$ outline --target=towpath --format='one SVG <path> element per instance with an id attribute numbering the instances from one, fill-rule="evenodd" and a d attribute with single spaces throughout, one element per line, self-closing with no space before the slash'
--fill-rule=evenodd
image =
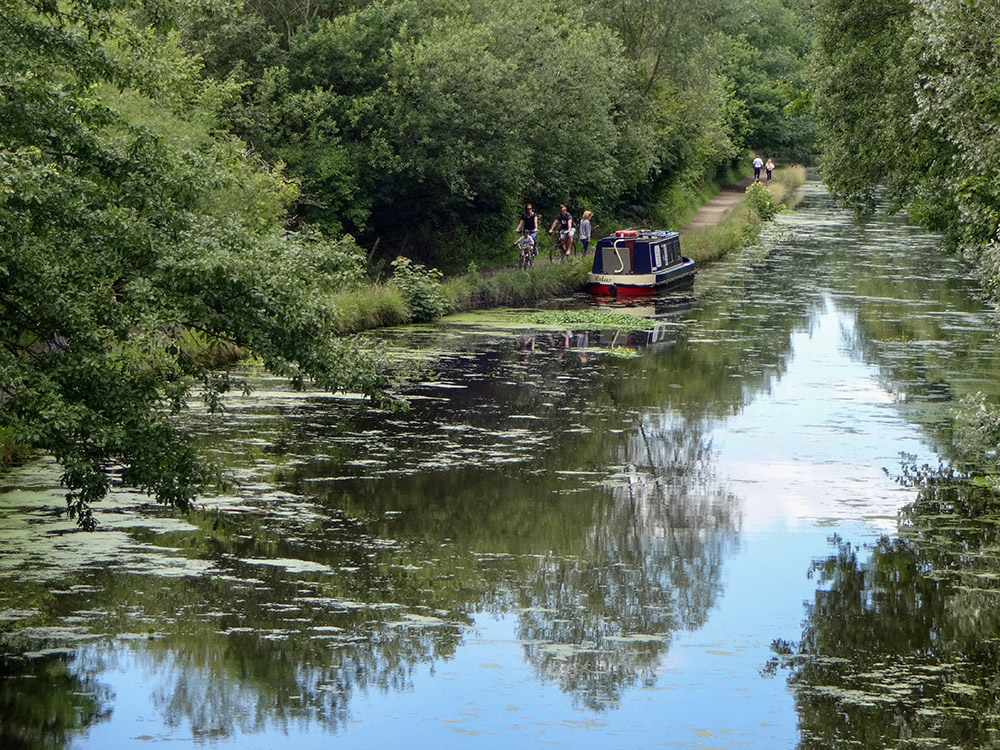
<path id="1" fill-rule="evenodd" d="M 715 225 L 733 208 L 741 202 L 745 195 L 746 188 L 753 182 L 753 177 L 747 177 L 737 182 L 723 188 L 712 198 L 700 207 L 694 217 L 679 230 L 682 233 Z"/>

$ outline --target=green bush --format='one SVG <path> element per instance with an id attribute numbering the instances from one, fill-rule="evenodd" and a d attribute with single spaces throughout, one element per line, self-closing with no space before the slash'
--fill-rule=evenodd
<path id="1" fill-rule="evenodd" d="M 429 269 L 400 255 L 391 263 L 394 270 L 392 280 L 402 293 L 409 309 L 412 321 L 417 323 L 430 322 L 441 316 L 447 309 L 448 303 L 441 290 L 440 281 L 443 275 L 437 269 Z"/>
<path id="2" fill-rule="evenodd" d="M 754 182 L 746 189 L 746 199 L 762 221 L 771 221 L 777 214 L 781 210 L 781 206 L 776 202 L 770 189 L 760 182 Z"/>

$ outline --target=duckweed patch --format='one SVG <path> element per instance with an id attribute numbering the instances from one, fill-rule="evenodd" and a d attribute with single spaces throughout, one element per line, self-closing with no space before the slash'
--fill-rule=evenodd
<path id="1" fill-rule="evenodd" d="M 535 328 L 561 330 L 597 329 L 623 331 L 647 330 L 663 323 L 643 316 L 621 312 L 591 308 L 558 310 L 522 309 L 499 309 L 482 312 L 463 313 L 449 316 L 442 321 L 453 326 L 471 327 L 486 333 L 506 334 L 511 331 Z"/>
<path id="2" fill-rule="evenodd" d="M 530 322 L 537 325 L 560 328 L 584 328 L 626 331 L 645 330 L 652 327 L 653 323 L 649 318 L 623 313 L 588 308 L 577 310 L 548 310 L 525 313 L 525 318 Z"/>

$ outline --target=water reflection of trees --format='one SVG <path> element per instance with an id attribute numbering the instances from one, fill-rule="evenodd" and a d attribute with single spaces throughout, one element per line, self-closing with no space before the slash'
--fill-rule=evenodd
<path id="1" fill-rule="evenodd" d="M 688 423 L 672 424 L 645 416 L 639 429 L 621 444 L 618 458 L 622 471 L 612 479 L 611 502 L 599 504 L 585 529 L 586 553 L 575 558 L 544 556 L 533 569 L 527 571 L 520 591 L 519 637 L 526 641 L 526 656 L 543 678 L 554 680 L 590 708 L 597 709 L 617 703 L 625 687 L 650 682 L 676 631 L 700 628 L 721 589 L 722 563 L 738 541 L 739 501 L 718 484 L 711 467 L 712 446 Z"/>
<path id="2" fill-rule="evenodd" d="M 54 653 L 39 653 L 25 658 L 19 649 L 10 650 L 15 644 L 7 643 L 0 654 L 0 746 L 6 750 L 60 750 L 68 745 L 74 732 L 108 718 L 111 695 L 95 678 L 78 664 L 70 664 L 75 660 L 67 648 Z"/>
<path id="3" fill-rule="evenodd" d="M 234 559 L 210 577 L 166 579 L 103 569 L 80 577 L 88 582 L 88 596 L 61 596 L 54 613 L 36 609 L 31 620 L 41 626 L 7 633 L 2 641 L 14 654 L 0 658 L 0 748 L 58 748 L 71 746 L 73 735 L 112 715 L 113 697 L 100 675 L 110 672 L 141 672 L 166 727 L 189 728 L 196 739 L 210 740 L 263 731 L 286 731 L 318 724 L 332 730 L 344 725 L 352 698 L 370 691 L 405 691 L 411 689 L 414 670 L 453 656 L 470 619 L 440 610 L 352 598 L 350 587 L 336 578 L 289 576 L 282 571 L 246 565 Z M 67 648 L 63 614 L 74 621 L 72 648 Z M 37 659 L 18 656 L 24 652 L 39 651 Z M 139 626 L 150 634 L 134 635 Z"/>
<path id="4" fill-rule="evenodd" d="M 780 314 L 769 301 L 750 314 L 728 295 L 726 317 L 744 320 L 743 335 L 726 337 L 716 308 L 704 321 L 721 339 L 716 347 L 677 347 L 635 360 L 605 361 L 598 377 L 577 358 L 540 344 L 526 362 L 509 339 L 448 355 L 439 361 L 435 380 L 462 386 L 442 393 L 432 385 L 413 388 L 419 399 L 405 418 L 380 415 L 329 402 L 301 403 L 283 410 L 282 444 L 302 462 L 284 473 L 288 489 L 312 497 L 320 507 L 318 520 L 273 544 L 267 554 L 308 559 L 337 569 L 354 568 L 348 580 L 324 583 L 324 594 L 448 613 L 453 624 L 474 611 L 515 614 L 527 657 L 542 678 L 555 681 L 591 709 L 615 704 L 629 686 L 652 680 L 675 632 L 702 626 L 720 590 L 723 561 L 738 541 L 739 505 L 712 475 L 712 448 L 703 435 L 705 413 L 733 413 L 779 372 L 790 347 L 791 327 L 808 316 L 808 298 L 787 294 Z M 346 705 L 350 695 L 375 685 L 405 687 L 409 668 L 446 654 L 441 645 L 461 636 L 461 628 L 386 629 L 382 636 L 369 610 L 367 623 L 349 626 L 342 618 L 329 621 L 360 641 L 337 647 L 336 658 L 354 660 L 353 667 L 337 669 L 336 705 Z M 333 673 L 318 674 L 301 683 L 296 674 L 269 671 L 267 682 L 304 695 L 333 679 Z M 295 654 L 268 657 L 268 662 L 324 666 L 330 656 Z M 338 716 L 327 694 L 315 715 Z M 244 421 L 241 429 L 267 434 L 256 421 Z M 198 702 L 185 698 L 168 704 L 193 710 Z M 296 649 L 287 640 L 262 651 Z M 359 534 L 352 546 L 344 537 L 348 526 Z M 345 469 L 345 462 L 364 457 L 358 469 Z M 375 546 L 373 540 L 402 540 L 392 546 Z M 352 412 L 348 428 L 342 423 L 345 408 Z M 542 420 L 516 421 L 526 413 Z M 257 660 L 248 646 L 241 657 Z M 440 465 L 414 471 L 429 460 Z"/>
<path id="5" fill-rule="evenodd" d="M 902 217 L 879 216 L 867 222 L 856 223 L 844 213 L 830 223 L 797 228 L 799 234 L 823 245 L 827 251 L 825 260 L 832 278 L 830 296 L 837 308 L 848 312 L 851 324 L 845 328 L 844 343 L 855 357 L 878 368 L 884 389 L 898 397 L 896 407 L 907 420 L 924 427 L 939 453 L 951 458 L 951 411 L 964 395 L 981 391 L 997 396 L 996 373 L 1000 363 L 994 323 L 978 297 L 976 286 L 959 258 L 942 251 L 939 238 L 908 225 Z"/>
<path id="6" fill-rule="evenodd" d="M 859 747 L 997 747 L 1000 697 L 1000 510 L 1000 499 L 987 487 L 944 472 L 923 471 L 909 474 L 919 482 L 919 498 L 907 509 L 898 539 L 883 538 L 873 545 L 860 549 L 838 539 L 836 553 L 815 563 L 812 570 L 822 585 L 808 611 L 802 638 L 798 644 L 775 644 L 781 660 L 788 664 L 802 729 L 801 748 Z"/>

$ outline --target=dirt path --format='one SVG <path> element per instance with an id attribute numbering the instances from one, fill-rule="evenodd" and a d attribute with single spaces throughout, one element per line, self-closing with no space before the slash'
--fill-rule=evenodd
<path id="1" fill-rule="evenodd" d="M 712 198 L 700 207 L 693 219 L 680 229 L 681 233 L 714 225 L 718 223 L 730 210 L 741 202 L 744 197 L 746 188 L 753 182 L 753 177 L 747 177 L 732 185 L 724 187 Z"/>

